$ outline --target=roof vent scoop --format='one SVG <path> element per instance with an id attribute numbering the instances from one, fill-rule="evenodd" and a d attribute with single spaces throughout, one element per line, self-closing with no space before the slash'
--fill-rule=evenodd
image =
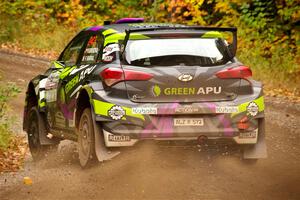
<path id="1" fill-rule="evenodd" d="M 111 21 L 106 20 L 105 22 L 104 20 L 104 25 L 110 25 L 111 23 Z"/>
<path id="2" fill-rule="evenodd" d="M 118 20 L 114 23 L 116 24 L 131 23 L 140 23 L 144 22 L 144 18 L 123 18 Z"/>

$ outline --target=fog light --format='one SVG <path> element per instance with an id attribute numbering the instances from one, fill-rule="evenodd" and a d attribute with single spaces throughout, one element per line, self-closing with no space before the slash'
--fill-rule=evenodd
<path id="1" fill-rule="evenodd" d="M 244 117 L 239 121 L 237 125 L 238 129 L 243 130 L 245 130 L 249 128 L 250 126 L 248 122 L 248 117 L 246 116 Z"/>
<path id="2" fill-rule="evenodd" d="M 249 123 L 246 122 L 246 123 L 239 122 L 237 126 L 239 128 L 237 129 L 244 130 L 245 130 L 249 128 L 250 127 Z"/>

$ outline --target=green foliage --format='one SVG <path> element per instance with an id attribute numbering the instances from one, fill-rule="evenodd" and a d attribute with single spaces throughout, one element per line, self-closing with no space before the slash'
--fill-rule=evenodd
<path id="1" fill-rule="evenodd" d="M 8 106 L 8 101 L 12 98 L 16 96 L 16 94 L 20 92 L 20 90 L 15 84 L 11 83 L 4 85 L 0 85 L 0 150 L 6 149 L 12 139 L 12 134 L 10 130 L 9 131 L 10 125 L 10 118 L 7 114 Z"/>
<path id="2" fill-rule="evenodd" d="M 16 85 L 12 83 L 8 83 L 8 84 L 0 86 L 0 122 L 2 121 L 5 116 L 7 109 L 7 103 L 11 98 L 16 96 L 16 94 L 20 92 L 20 90 Z"/>
<path id="3" fill-rule="evenodd" d="M 291 82 L 299 89 L 300 81 L 298 77 L 300 73 L 300 32 L 299 28 L 300 18 L 300 5 L 298 0 L 268 0 L 264 1 L 258 0 L 68 0 L 64 1 L 54 0 L 18 0 L 8 1 L 0 0 L 0 10 L 1 14 L 0 27 L 0 43 L 7 42 L 17 43 L 26 48 L 44 49 L 60 52 L 70 38 L 83 27 L 102 24 L 106 20 L 114 21 L 123 17 L 143 17 L 149 22 L 168 22 L 210 26 L 235 26 L 239 27 L 238 38 L 238 58 L 253 69 L 256 77 L 271 83 L 286 83 L 289 87 Z M 272 72 L 267 77 L 265 72 Z"/>
<path id="4" fill-rule="evenodd" d="M 77 30 L 73 28 L 69 28 L 64 25 L 59 24 L 53 19 L 46 20 L 42 18 L 40 19 L 17 19 L 10 16 L 4 15 L 0 15 L 1 19 L 5 19 L 4 21 L 0 20 L 0 43 L 7 43 L 7 42 L 20 44 L 22 48 L 31 49 L 44 50 L 56 52 L 60 52 L 65 46 L 72 36 L 74 36 Z"/>
<path id="5" fill-rule="evenodd" d="M 6 126 L 0 124 L 0 151 L 3 150 L 5 150 L 8 146 L 10 143 L 12 139 L 12 137 L 11 133 Z"/>

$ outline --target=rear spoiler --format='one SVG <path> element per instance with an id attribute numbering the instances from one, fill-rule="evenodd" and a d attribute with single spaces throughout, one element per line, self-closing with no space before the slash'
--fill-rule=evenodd
<path id="1" fill-rule="evenodd" d="M 234 57 L 236 53 L 237 47 L 237 28 L 235 27 L 214 27 L 194 26 L 179 26 L 173 25 L 175 26 L 168 26 L 170 27 L 165 26 L 161 27 L 144 27 L 132 28 L 125 30 L 126 34 L 124 42 L 124 50 L 129 39 L 129 37 L 131 33 L 142 32 L 148 32 L 166 30 L 190 30 L 203 31 L 207 32 L 210 31 L 227 32 L 231 32 L 233 36 L 233 42 L 229 47 L 232 54 L 233 54 L 232 57 Z"/>

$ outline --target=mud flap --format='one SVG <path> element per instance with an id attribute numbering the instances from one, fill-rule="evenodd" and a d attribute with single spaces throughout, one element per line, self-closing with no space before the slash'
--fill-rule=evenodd
<path id="1" fill-rule="evenodd" d="M 263 119 L 262 118 L 259 125 L 258 134 L 258 140 L 256 144 L 254 145 L 245 147 L 243 151 L 243 159 L 256 159 L 267 158 L 267 150 L 265 138 L 265 120 Z"/>
<path id="2" fill-rule="evenodd" d="M 120 152 L 118 151 L 111 151 L 106 148 L 105 144 L 103 139 L 102 132 L 101 128 L 97 124 L 95 120 L 95 115 L 93 111 L 92 114 L 95 137 L 95 150 L 96 156 L 99 162 L 101 162 L 105 160 L 109 160 L 116 156 L 120 154 Z"/>
<path id="3" fill-rule="evenodd" d="M 41 113 L 37 110 L 36 110 L 38 118 L 39 128 L 40 126 L 39 135 L 39 140 L 41 145 L 54 145 L 59 144 L 59 140 L 55 138 L 51 139 L 47 137 L 46 124 L 45 120 Z"/>

